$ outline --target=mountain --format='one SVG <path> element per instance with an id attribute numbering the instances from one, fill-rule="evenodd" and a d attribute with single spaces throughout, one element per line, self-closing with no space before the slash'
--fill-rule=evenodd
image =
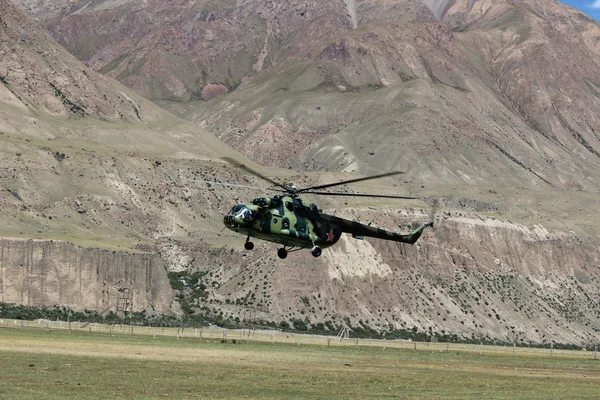
<path id="1" fill-rule="evenodd" d="M 65 1 L 59 2 L 18 0 L 32 15 L 42 20 L 55 39 L 93 69 L 113 77 L 152 100 L 168 99 L 182 101 L 209 99 L 235 89 L 246 79 L 329 40 L 332 36 L 352 30 L 359 22 L 354 1 L 324 2 L 289 1 L 285 2 L 257 1 L 135 1 Z M 402 11 L 404 21 L 413 18 L 431 22 L 435 20 L 425 6 L 413 1 L 404 1 L 385 9 L 369 4 L 364 4 L 372 20 L 397 18 L 397 12 Z"/>
<path id="2" fill-rule="evenodd" d="M 136 1 L 63 2 L 49 7 L 50 2 L 21 1 L 33 14 L 43 20 L 53 36 L 92 69 L 107 74 L 185 118 L 203 126 L 259 163 L 307 170 L 326 169 L 366 172 L 420 166 L 410 179 L 464 184 L 499 180 L 512 184 L 543 185 L 592 189 L 597 186 L 600 151 L 597 116 L 599 75 L 598 62 L 600 29 L 597 23 L 578 11 L 551 0 L 482 2 L 414 1 L 277 2 L 257 1 L 186 2 Z"/>
<path id="3" fill-rule="evenodd" d="M 107 308 L 127 281 L 137 292 L 135 309 L 177 310 L 174 293 L 196 312 L 236 320 L 250 311 L 259 319 L 300 329 L 348 326 L 357 331 L 398 329 L 465 338 L 544 343 L 552 341 L 581 344 L 598 342 L 600 227 L 594 211 L 598 206 L 597 67 L 598 24 L 557 2 L 480 2 L 354 1 L 334 2 L 212 1 L 19 1 L 62 44 L 89 67 L 84 67 L 6 0 L 0 0 L 3 11 L 0 68 L 3 192 L 0 201 L 3 222 L 2 301 Z M 282 261 L 275 257 L 276 245 L 261 243 L 253 252 L 242 251 L 243 238 L 221 230 L 221 215 L 233 205 L 258 196 L 252 189 L 202 184 L 205 179 L 259 187 L 265 184 L 224 164 L 219 157 L 245 158 L 213 137 L 213 133 L 256 162 L 286 169 L 259 168 L 263 173 L 301 186 L 335 181 L 362 174 L 400 169 L 407 171 L 399 179 L 353 185 L 355 191 L 414 193 L 420 201 L 318 199 L 323 208 L 389 229 L 406 231 L 411 223 L 427 219 L 432 198 L 442 201 L 435 234 L 430 232 L 415 246 L 346 238 L 317 259 L 300 251 Z M 202 274 L 202 294 L 190 287 L 148 296 L 152 282 L 165 282 L 166 270 Z M 184 122 L 143 99 L 139 93 L 196 124 Z M 98 272 L 94 265 L 108 265 L 122 255 L 122 268 Z M 50 240 L 74 242 L 77 247 L 51 245 Z"/>
<path id="4" fill-rule="evenodd" d="M 204 130 L 174 117 L 115 81 L 91 71 L 60 46 L 25 13 L 6 0 L 0 0 L 0 124 L 0 228 L 1 246 L 0 301 L 37 305 L 59 304 L 102 309 L 109 306 L 124 285 L 130 286 L 138 307 L 164 312 L 171 311 L 173 297 L 162 259 L 137 248 L 165 237 L 188 237 L 189 231 L 210 232 L 219 230 L 217 223 L 202 223 L 209 214 L 212 222 L 224 209 L 211 210 L 207 203 L 214 201 L 214 196 L 190 202 L 188 197 L 196 195 L 194 187 L 174 187 L 175 180 L 192 183 L 201 176 L 212 177 L 214 171 L 224 170 L 223 174 L 235 174 L 220 158 L 225 156 L 244 158 Z M 127 249 L 134 254 L 114 252 Z"/>
<path id="5" fill-rule="evenodd" d="M 419 182 L 468 184 L 487 182 L 596 190 L 600 143 L 598 133 L 598 55 L 594 45 L 600 36 L 597 24 L 577 13 L 539 15 L 527 5 L 495 4 L 480 18 L 467 19 L 468 24 L 455 28 L 445 23 L 392 23 L 366 24 L 304 54 L 295 62 L 269 71 L 249 81 L 221 100 L 200 106 L 190 106 L 184 117 L 210 128 L 224 140 L 258 162 L 304 169 L 371 170 L 408 169 Z M 271 140 L 277 140 L 272 152 L 263 151 Z M 286 154 L 273 154 L 281 144 L 287 148 Z"/>

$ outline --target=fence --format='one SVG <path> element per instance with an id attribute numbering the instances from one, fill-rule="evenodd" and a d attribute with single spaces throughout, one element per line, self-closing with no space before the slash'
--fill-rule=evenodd
<path id="1" fill-rule="evenodd" d="M 364 339 L 291 333 L 275 330 L 227 329 L 215 327 L 201 328 L 193 328 L 150 326 L 117 324 L 113 325 L 73 321 L 61 321 L 39 320 L 31 321 L 7 319 L 0 319 L 0 328 L 19 329 L 30 328 L 52 330 L 61 330 L 69 333 L 73 332 L 104 333 L 112 336 L 119 335 L 140 335 L 156 337 L 171 337 L 177 340 L 188 338 L 212 340 L 219 340 L 223 342 L 254 343 L 286 344 L 299 346 L 304 345 L 317 345 L 331 347 L 351 347 L 358 349 L 363 347 L 380 348 L 384 351 L 391 349 L 406 349 L 414 351 L 445 352 L 468 352 L 484 355 L 538 356 L 543 357 L 590 358 L 598 360 L 598 345 L 594 346 L 594 351 L 546 348 L 524 347 L 514 345 L 491 345 L 442 342 L 420 342 L 398 339 L 391 340 L 383 339 Z"/>

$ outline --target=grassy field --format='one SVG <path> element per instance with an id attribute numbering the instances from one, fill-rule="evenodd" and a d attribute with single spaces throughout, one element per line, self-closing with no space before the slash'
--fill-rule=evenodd
<path id="1" fill-rule="evenodd" d="M 180 337 L 152 335 L 97 332 L 26 327 L 22 328 L 0 328 L 0 399 L 132 398 L 279 399 L 283 398 L 308 399 L 597 399 L 600 392 L 600 362 L 590 357 L 585 358 L 561 356 L 552 358 L 535 354 L 522 354 L 483 352 L 474 345 L 470 351 L 448 351 L 423 347 L 417 351 L 408 347 L 353 346 L 304 344 L 238 339 L 233 345 L 233 334 L 224 343 L 217 337 Z"/>

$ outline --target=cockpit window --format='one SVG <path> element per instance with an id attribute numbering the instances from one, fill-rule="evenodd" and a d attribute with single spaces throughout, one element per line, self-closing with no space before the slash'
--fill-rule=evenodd
<path id="1" fill-rule="evenodd" d="M 255 211 L 253 211 L 246 206 L 244 205 L 236 205 L 229 211 L 228 215 L 238 218 L 245 222 L 249 222 L 254 220 L 257 216 Z"/>
<path id="2" fill-rule="evenodd" d="M 230 210 L 228 214 L 235 215 L 243 208 L 245 208 L 244 206 L 240 205 L 236 205 Z"/>
<path id="3" fill-rule="evenodd" d="M 293 203 L 291 202 L 286 202 L 285 204 L 286 208 L 290 211 L 293 211 L 294 209 Z"/>
<path id="4" fill-rule="evenodd" d="M 251 211 L 249 209 L 245 208 L 245 209 L 240 210 L 237 215 L 238 217 L 242 218 L 242 220 L 246 221 L 251 219 L 251 215 L 252 215 Z"/>
<path id="5" fill-rule="evenodd" d="M 239 205 L 234 207 L 233 207 L 229 213 L 229 214 L 241 219 L 242 221 L 247 222 L 251 221 L 255 219 L 255 212 L 243 205 Z"/>

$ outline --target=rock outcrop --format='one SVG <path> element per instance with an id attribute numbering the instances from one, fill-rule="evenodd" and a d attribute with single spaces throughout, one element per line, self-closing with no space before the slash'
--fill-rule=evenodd
<path id="1" fill-rule="evenodd" d="M 61 241 L 23 240 L 2 238 L 0 242 L 0 301 L 31 306 L 47 306 L 58 305 L 78 309 L 82 308 L 101 311 L 105 309 L 131 311 L 148 311 L 152 313 L 171 313 L 174 296 L 162 258 L 152 254 L 139 254 L 108 250 L 85 248 Z"/>
<path id="2" fill-rule="evenodd" d="M 178 271 L 183 259 L 188 271 L 203 271 L 206 296 L 193 304 L 196 308 L 206 307 L 215 315 L 222 313 L 231 320 L 251 317 L 280 324 L 299 320 L 311 328 L 320 324 L 386 331 L 401 329 L 433 334 L 452 334 L 467 339 L 480 339 L 522 343 L 596 343 L 600 338 L 600 243 L 589 238 L 585 240 L 572 234 L 548 229 L 539 224 L 529 226 L 461 212 L 446 212 L 438 221 L 439 227 L 435 232 L 429 232 L 414 246 L 375 240 L 363 241 L 344 236 L 336 246 L 325 250 L 322 257 L 315 259 L 307 252 L 299 252 L 282 261 L 275 256 L 275 246 L 261 243 L 254 251 L 246 252 L 236 249 L 212 249 L 181 243 L 172 243 L 161 246 L 161 255 Z M 374 211 L 359 210 L 361 217 L 388 222 L 392 226 L 423 218 L 422 214 L 389 210 L 384 214 Z"/>

